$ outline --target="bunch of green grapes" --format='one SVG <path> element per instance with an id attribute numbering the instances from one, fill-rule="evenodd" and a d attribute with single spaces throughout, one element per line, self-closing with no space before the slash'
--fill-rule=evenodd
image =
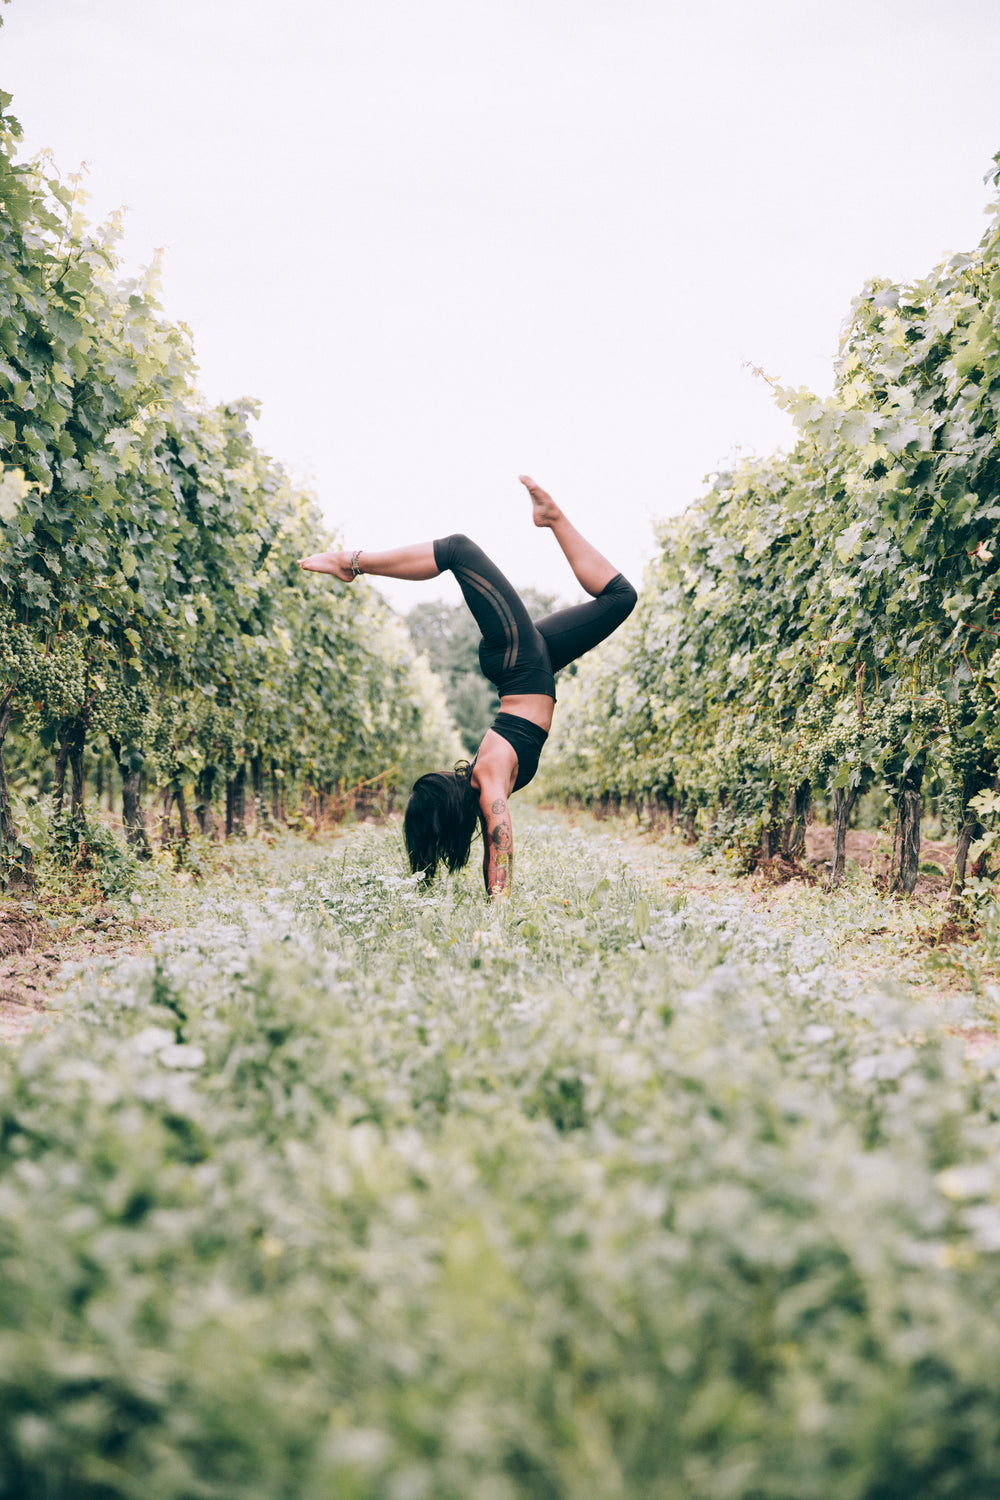
<path id="1" fill-rule="evenodd" d="M 44 715 L 51 720 L 72 718 L 81 712 L 88 694 L 88 663 L 75 641 L 65 643 L 47 654 L 33 653 L 26 660 L 21 685 L 24 694 L 32 700 L 41 704 Z"/>

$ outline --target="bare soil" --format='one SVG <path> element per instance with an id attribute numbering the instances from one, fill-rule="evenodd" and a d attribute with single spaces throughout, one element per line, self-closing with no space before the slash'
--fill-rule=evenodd
<path id="1" fill-rule="evenodd" d="M 937 864 L 943 871 L 942 875 L 923 873 L 919 875 L 913 898 L 919 905 L 936 905 L 945 898 L 949 890 L 954 864 L 954 845 L 949 842 L 921 839 L 920 862 Z M 876 881 L 888 881 L 892 852 L 892 840 L 885 833 L 850 829 L 846 836 L 846 860 L 855 862 L 861 869 L 868 870 Z M 829 827 L 812 824 L 806 828 L 806 866 L 825 872 L 833 862 L 834 831 Z"/>
<path id="2" fill-rule="evenodd" d="M 154 925 L 141 916 L 125 924 L 110 906 L 98 905 L 84 914 L 62 920 L 38 915 L 33 906 L 27 910 L 20 902 L 0 901 L 0 1043 L 8 1043 L 22 1037 L 38 1023 L 38 1017 L 46 1008 L 46 995 L 67 983 L 71 973 L 63 973 L 65 966 L 85 965 L 96 957 L 143 952 L 146 945 L 141 939 L 142 929 Z"/>

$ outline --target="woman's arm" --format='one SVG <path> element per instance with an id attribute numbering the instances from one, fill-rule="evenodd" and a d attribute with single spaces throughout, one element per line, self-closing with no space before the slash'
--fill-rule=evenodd
<path id="1" fill-rule="evenodd" d="M 484 854 L 483 871 L 487 894 L 494 899 L 505 899 L 509 896 L 513 878 L 513 840 L 511 820 L 507 800 L 500 786 L 487 793 L 483 792 L 481 796 L 481 806 L 483 817 Z"/>
<path id="2" fill-rule="evenodd" d="M 333 551 L 313 555 L 299 560 L 299 567 L 308 570 L 328 573 L 350 583 L 356 575 L 355 569 L 360 573 L 417 581 L 427 580 L 438 576 L 440 571 L 434 559 L 433 543 L 428 542 L 382 552 L 356 551 Z"/>

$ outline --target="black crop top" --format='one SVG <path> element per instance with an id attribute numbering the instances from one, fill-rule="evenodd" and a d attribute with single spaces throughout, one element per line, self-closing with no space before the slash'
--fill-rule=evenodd
<path id="1" fill-rule="evenodd" d="M 490 727 L 514 748 L 518 761 L 517 776 L 513 790 L 517 791 L 527 785 L 536 774 L 540 753 L 548 737 L 547 731 L 531 721 L 512 714 L 500 712 Z"/>

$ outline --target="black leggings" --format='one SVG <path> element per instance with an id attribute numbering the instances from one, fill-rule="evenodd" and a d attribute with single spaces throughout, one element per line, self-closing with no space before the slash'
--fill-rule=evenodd
<path id="1" fill-rule="evenodd" d="M 599 596 L 532 622 L 516 590 L 479 547 L 460 533 L 433 542 L 435 562 L 441 571 L 453 571 L 482 635 L 478 656 L 485 676 L 495 684 L 501 696 L 520 693 L 542 693 L 555 698 L 554 673 L 605 640 L 630 614 L 638 598 L 634 589 L 620 573 L 610 581 Z"/>

